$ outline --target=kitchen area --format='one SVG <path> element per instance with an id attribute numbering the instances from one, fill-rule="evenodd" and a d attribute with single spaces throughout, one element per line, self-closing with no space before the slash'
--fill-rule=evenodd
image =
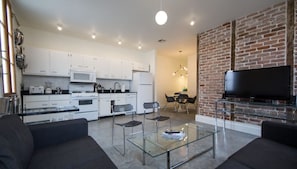
<path id="1" fill-rule="evenodd" d="M 111 109 L 111 104 L 131 104 L 137 113 L 143 113 L 142 106 L 144 101 L 153 101 L 153 75 L 150 71 L 150 65 L 141 63 L 131 60 L 108 58 L 94 56 L 90 56 L 79 54 L 33 47 L 25 47 L 27 68 L 23 70 L 23 74 L 21 86 L 21 101 L 22 99 L 21 110 L 22 114 L 20 115 L 25 123 L 40 123 L 81 118 L 85 118 L 89 121 L 97 120 L 103 117 L 107 117 L 112 116 Z M 119 112 L 118 114 L 126 115 L 126 112 Z M 42 61 L 38 59 L 42 56 Z M 49 61 L 45 65 L 45 60 Z"/>

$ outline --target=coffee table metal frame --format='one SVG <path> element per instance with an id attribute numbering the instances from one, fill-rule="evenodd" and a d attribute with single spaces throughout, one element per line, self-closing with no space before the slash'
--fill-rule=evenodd
<path id="1" fill-rule="evenodd" d="M 167 157 L 167 169 L 175 168 L 211 150 L 213 154 L 213 158 L 215 158 L 215 150 L 216 152 L 215 143 L 215 130 L 212 130 L 205 127 L 198 126 L 195 124 L 189 123 L 185 123 L 185 124 L 171 128 L 171 130 L 176 131 L 184 131 L 185 137 L 180 140 L 174 139 L 170 139 L 162 136 L 163 132 L 167 129 L 159 129 L 159 131 L 145 134 L 143 139 L 143 135 L 135 135 L 127 140 L 143 151 L 143 165 L 145 165 L 145 153 L 152 157 L 156 157 L 166 153 Z M 212 137 L 212 145 L 208 148 L 201 152 L 193 155 L 194 156 L 189 157 L 185 160 L 177 163 L 171 166 L 170 152 L 181 147 L 185 146 L 189 147 L 189 144 L 193 143 L 208 137 Z"/>

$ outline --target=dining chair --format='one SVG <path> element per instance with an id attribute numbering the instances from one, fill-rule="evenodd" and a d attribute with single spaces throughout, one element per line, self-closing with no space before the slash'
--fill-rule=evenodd
<path id="1" fill-rule="evenodd" d="M 193 96 L 195 97 L 189 97 L 188 96 L 186 105 L 187 113 L 188 115 L 189 113 L 189 105 L 191 104 L 195 105 L 195 106 L 195 110 L 196 108 L 195 102 L 196 104 L 196 97 L 198 96 Z"/>
<path id="2" fill-rule="evenodd" d="M 188 96 L 187 94 L 179 94 L 176 100 L 178 104 L 178 109 L 177 110 L 183 109 L 182 108 L 184 105 L 186 110 L 186 107 Z"/>
<path id="3" fill-rule="evenodd" d="M 166 110 L 169 103 L 170 105 L 171 103 L 174 105 L 174 109 L 176 112 L 176 100 L 174 96 L 168 96 L 165 92 L 166 104 L 163 109 Z"/>
<path id="4" fill-rule="evenodd" d="M 134 117 L 136 113 L 136 111 L 133 111 L 133 106 L 130 104 L 123 104 L 121 105 L 112 105 L 113 120 L 112 123 L 112 144 L 113 146 L 120 154 L 124 156 L 125 155 L 126 143 L 125 145 L 126 140 L 126 136 L 125 131 L 126 128 L 132 128 L 132 134 L 136 134 L 134 133 L 133 132 L 133 127 L 135 127 L 141 125 L 142 125 L 142 132 L 144 137 L 144 126 L 142 122 L 140 121 L 134 120 Z M 115 126 L 119 126 L 122 127 L 123 131 L 123 152 L 121 152 L 121 150 L 114 145 L 114 140 Z M 116 113 L 118 112 L 128 112 L 129 114 L 132 118 L 131 120 L 123 122 L 116 122 Z"/>
<path id="5" fill-rule="evenodd" d="M 145 119 L 155 121 L 156 125 L 156 130 L 158 133 L 158 126 L 159 128 L 158 122 L 163 121 L 169 120 L 170 124 L 170 129 L 171 127 L 171 121 L 170 117 L 166 116 L 162 116 L 159 111 L 160 107 L 159 103 L 157 102 L 146 102 L 143 104 L 144 108 L 144 121 L 145 123 Z M 146 117 L 146 114 L 148 109 L 153 109 L 153 113 L 154 114 L 150 115 L 154 117 Z"/>

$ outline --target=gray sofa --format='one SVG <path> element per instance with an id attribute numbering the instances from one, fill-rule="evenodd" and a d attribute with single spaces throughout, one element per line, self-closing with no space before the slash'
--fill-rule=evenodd
<path id="1" fill-rule="evenodd" d="M 235 153 L 219 166 L 218 165 L 217 169 L 297 169 L 297 125 L 292 124 L 280 123 L 268 121 L 264 121 L 262 124 L 262 134 L 261 138 L 257 138 L 245 146 Z"/>
<path id="2" fill-rule="evenodd" d="M 23 123 L 17 115 L 8 115 L 0 118 L 0 168 L 3 169 L 102 169 L 115 169 L 117 168 L 100 146 L 88 135 L 88 125 L 86 119 L 81 119 L 58 122 L 28 126 Z"/>

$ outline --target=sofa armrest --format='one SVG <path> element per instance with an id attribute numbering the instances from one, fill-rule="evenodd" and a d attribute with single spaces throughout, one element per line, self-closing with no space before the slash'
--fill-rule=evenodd
<path id="1" fill-rule="evenodd" d="M 58 144 L 83 137 L 88 135 L 88 124 L 86 119 L 74 119 L 76 120 L 71 120 L 55 122 L 43 124 L 31 125 L 28 126 L 31 131 L 33 137 L 34 143 L 34 149 L 44 148 L 45 147 Z"/>
<path id="2" fill-rule="evenodd" d="M 270 139 L 271 140 L 290 146 L 292 146 L 297 148 L 297 125 L 295 124 L 284 123 L 268 121 L 264 121 L 262 124 L 262 138 Z"/>

